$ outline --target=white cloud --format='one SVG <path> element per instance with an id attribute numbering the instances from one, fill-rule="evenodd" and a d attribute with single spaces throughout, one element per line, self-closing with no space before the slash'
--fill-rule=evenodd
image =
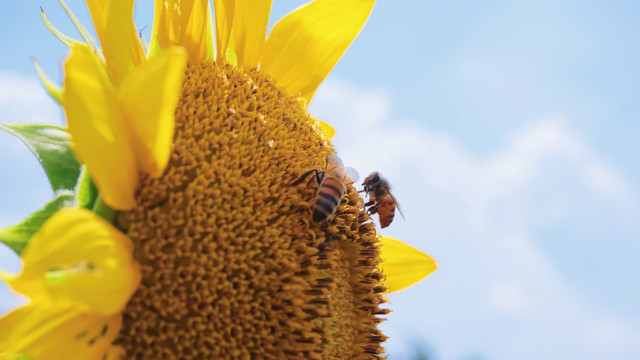
<path id="1" fill-rule="evenodd" d="M 48 95 L 44 89 L 44 86 L 34 77 L 28 77 L 17 73 L 5 72 L 0 72 L 0 109 L 2 109 L 3 115 L 2 121 L 16 123 L 43 123 L 61 125 L 61 111 L 59 107 Z"/>
<path id="2" fill-rule="evenodd" d="M 593 321 L 586 330 L 588 338 L 600 346 L 605 347 L 622 347 L 631 342 L 638 342 L 638 333 L 629 327 L 623 320 L 612 318 L 608 318 L 606 319 L 601 319 L 598 321 Z"/>
<path id="3" fill-rule="evenodd" d="M 625 178 L 604 161 L 582 136 L 568 127 L 560 116 L 537 119 L 504 140 L 498 151 L 483 157 L 472 154 L 452 136 L 394 116 L 392 102 L 384 91 L 359 88 L 346 82 L 329 79 L 321 87 L 311 108 L 313 114 L 334 124 L 337 128 L 336 147 L 345 163 L 354 166 L 363 174 L 378 169 L 390 180 L 407 216 L 407 223 L 399 219 L 382 233 L 404 239 L 434 255 L 440 266 L 436 274 L 409 291 L 390 296 L 394 310 L 385 326 L 392 338 L 387 345 L 392 355 L 402 353 L 416 337 L 424 336 L 446 360 L 481 353 L 492 359 L 565 359 L 640 358 L 640 320 L 624 316 L 581 293 L 541 244 L 545 239 L 536 234 L 538 229 L 553 226 L 568 232 L 591 227 L 608 230 L 617 226 L 618 219 L 632 214 L 639 215 L 637 193 Z M 581 239 L 568 239 L 576 249 L 581 249 Z M 353 104 L 384 104 L 378 107 L 350 106 Z M 611 239 L 602 239 L 602 247 L 609 247 Z"/>
<path id="4" fill-rule="evenodd" d="M 354 101 L 351 96 L 360 90 L 350 83 L 338 80 L 334 80 L 331 91 L 322 91 L 317 93 L 313 102 L 328 103 L 333 104 L 339 108 L 347 111 L 341 115 L 346 119 L 349 119 L 351 124 L 359 126 L 366 126 L 378 123 L 388 118 L 390 107 L 389 95 L 384 89 L 373 89 L 367 90 L 366 96 L 362 96 Z"/>

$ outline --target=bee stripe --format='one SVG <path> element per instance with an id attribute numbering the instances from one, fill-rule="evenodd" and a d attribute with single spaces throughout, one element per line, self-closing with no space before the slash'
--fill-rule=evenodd
<path id="1" fill-rule="evenodd" d="M 334 192 L 335 196 L 341 199 L 344 194 L 345 188 L 344 186 L 339 180 L 332 177 L 327 177 L 324 181 L 321 188 L 324 189 L 329 190 Z"/>
<path id="2" fill-rule="evenodd" d="M 385 220 L 386 223 L 391 223 L 393 220 L 395 214 L 393 210 L 390 210 L 389 212 L 382 214 L 380 214 L 382 219 Z"/>
<path id="3" fill-rule="evenodd" d="M 333 206 L 337 207 L 339 203 L 337 198 L 327 193 L 325 193 L 321 192 L 320 194 L 319 192 L 319 198 L 325 199 L 333 204 Z"/>
<path id="4" fill-rule="evenodd" d="M 334 192 L 337 196 L 341 197 L 343 194 L 343 193 L 342 189 L 340 189 L 331 184 L 324 184 L 323 188 L 325 188 Z"/>
<path id="5" fill-rule="evenodd" d="M 315 204 L 315 210 L 317 211 L 321 211 L 325 212 L 329 215 L 333 214 L 336 210 L 336 206 L 335 206 L 333 201 L 329 202 L 329 201 L 323 198 L 318 198 L 318 199 Z"/>
<path id="6" fill-rule="evenodd" d="M 317 209 L 313 212 L 312 220 L 316 222 L 320 222 L 325 220 L 328 218 L 329 214 L 327 214 Z"/>
<path id="7" fill-rule="evenodd" d="M 318 190 L 313 210 L 313 219 L 316 223 L 327 219 L 336 212 L 338 206 L 344 194 L 346 189 L 343 183 L 339 179 L 332 175 L 325 172 L 325 176 Z"/>

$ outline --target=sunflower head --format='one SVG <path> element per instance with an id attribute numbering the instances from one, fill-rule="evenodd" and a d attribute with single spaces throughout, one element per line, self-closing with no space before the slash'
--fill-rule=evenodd
<path id="1" fill-rule="evenodd" d="M 363 201 L 352 186 L 333 217 L 324 223 L 312 222 L 311 214 L 317 186 L 314 182 L 292 187 L 291 182 L 308 169 L 324 168 L 327 155 L 332 149 L 299 101 L 255 69 L 244 69 L 208 62 L 188 65 L 176 116 L 176 129 L 173 152 L 166 173 L 159 178 L 142 178 L 136 208 L 118 217 L 135 245 L 136 258 L 141 262 L 144 276 L 141 285 L 125 311 L 124 329 L 119 340 L 130 356 L 137 358 L 158 358 L 168 353 L 197 358 L 315 358 L 361 358 L 382 352 L 380 344 L 385 338 L 376 327 L 385 311 L 378 307 L 383 301 L 383 275 L 378 271 L 379 251 L 374 227 L 363 209 Z"/>
<path id="2" fill-rule="evenodd" d="M 121 246 L 110 249 L 129 266 L 121 269 L 113 261 L 99 262 L 106 253 L 103 247 L 83 249 L 61 275 L 74 280 L 61 294 L 74 301 L 54 302 L 55 296 L 35 303 L 28 314 L 44 313 L 58 325 L 56 334 L 41 333 L 37 350 L 22 345 L 23 353 L 37 358 L 54 350 L 56 342 L 77 340 L 79 327 L 100 338 L 100 349 L 92 348 L 89 358 L 282 359 L 373 359 L 382 357 L 385 337 L 377 327 L 389 310 L 382 308 L 386 291 L 406 288 L 436 269 L 430 257 L 393 239 L 379 237 L 356 189 L 350 184 L 333 189 L 341 196 L 323 199 L 337 209 L 325 221 L 314 221 L 313 209 L 320 196 L 318 181 L 297 181 L 305 172 L 326 169 L 328 155 L 335 152 L 330 141 L 334 129 L 307 113 L 307 105 L 320 84 L 361 29 L 375 1 L 371 0 L 316 0 L 283 17 L 265 37 L 271 1 L 214 0 L 214 17 L 207 0 L 157 0 L 155 19 L 148 51 L 140 40 L 132 21 L 133 1 L 87 1 L 102 49 L 90 39 L 86 30 L 72 17 L 85 40 L 85 44 L 62 35 L 45 20 L 45 24 L 72 49 L 65 65 L 65 83 L 60 90 L 45 79 L 45 87 L 64 108 L 75 155 L 86 169 L 76 189 L 76 202 L 115 224 L 117 230 L 101 219 L 99 228 L 69 222 L 68 231 L 74 239 L 88 229 Z M 31 244 L 25 252 L 24 279 L 43 270 L 26 262 L 33 254 L 47 264 L 74 251 L 63 247 L 53 254 Z M 12 333 L 0 331 L 0 342 L 17 338 L 43 324 L 32 314 L 28 326 Z M 81 293 L 97 278 L 109 285 L 95 296 Z M 115 275 L 106 278 L 95 277 L 93 264 L 113 270 Z M 25 313 L 18 311 L 0 321 L 14 328 Z M 61 211 L 54 225 L 42 227 L 60 229 L 65 218 L 76 218 Z M 40 238 L 55 236 L 57 232 L 46 232 Z M 32 295 L 46 292 L 41 285 Z M 115 302 L 105 289 L 118 295 Z M 31 289 L 18 283 L 16 290 Z"/>

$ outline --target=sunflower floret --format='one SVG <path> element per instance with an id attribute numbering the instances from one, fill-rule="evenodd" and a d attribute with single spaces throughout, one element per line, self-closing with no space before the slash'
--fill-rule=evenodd
<path id="1" fill-rule="evenodd" d="M 317 187 L 313 182 L 297 187 L 288 184 L 310 168 L 323 168 L 327 154 L 332 150 L 309 115 L 296 99 L 255 69 L 242 69 L 210 63 L 189 63 L 176 113 L 174 145 L 167 171 L 159 178 L 143 177 L 137 199 L 139 206 L 126 214 L 127 232 L 135 244 L 135 253 L 143 268 L 142 284 L 125 311 L 123 330 L 118 341 L 132 358 L 158 358 L 165 350 L 178 357 L 239 358 L 365 358 L 382 353 L 381 343 L 386 338 L 375 328 L 385 311 L 377 306 L 383 302 L 382 274 L 378 272 L 378 246 L 373 225 L 363 209 L 363 201 L 352 186 L 331 223 L 314 223 L 311 219 L 311 208 Z M 163 335 L 168 331 L 176 336 Z"/>

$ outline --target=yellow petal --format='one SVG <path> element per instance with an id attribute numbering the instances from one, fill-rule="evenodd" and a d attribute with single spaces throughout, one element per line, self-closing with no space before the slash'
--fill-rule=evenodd
<path id="1" fill-rule="evenodd" d="M 187 56 L 183 48 L 175 47 L 163 51 L 140 66 L 123 82 L 120 92 L 124 110 L 127 116 L 137 160 L 140 170 L 155 177 L 160 176 L 168 162 L 173 138 L 174 124 L 174 113 L 181 91 L 182 82 Z"/>
<path id="2" fill-rule="evenodd" d="M 150 55 L 155 55 L 160 50 L 175 46 L 181 46 L 185 48 L 190 59 L 203 60 L 213 58 L 213 29 L 209 1 L 205 0 L 156 0 L 153 30 L 150 45 Z"/>
<path id="3" fill-rule="evenodd" d="M 139 264 L 133 259 L 133 246 L 129 238 L 89 210 L 77 208 L 68 208 L 57 211 L 31 239 L 21 256 L 24 264 L 22 272 L 16 277 L 9 281 L 9 285 L 16 291 L 31 298 L 32 301 L 49 301 L 56 304 L 71 304 L 76 308 L 88 313 L 106 315 L 117 313 L 122 310 L 137 287 L 140 280 Z"/>
<path id="4" fill-rule="evenodd" d="M 317 123 L 317 124 L 323 135 L 325 139 L 330 140 L 334 137 L 336 132 L 334 127 L 328 123 L 318 119 L 314 117 L 311 118 L 318 122 Z"/>
<path id="5" fill-rule="evenodd" d="M 419 250 L 394 238 L 386 237 L 380 239 L 382 245 L 381 252 L 382 262 L 380 266 L 383 272 L 386 276 L 385 284 L 389 293 L 400 291 L 413 285 L 425 278 L 436 270 L 437 266 L 433 258 Z"/>
<path id="6" fill-rule="evenodd" d="M 285 88 L 293 95 L 299 95 L 310 101 L 317 88 L 332 69 L 360 31 L 367 19 L 374 4 L 375 0 L 316 0 L 298 9 L 282 18 L 273 28 L 266 43 L 260 67 L 264 71 L 269 74 L 276 80 L 277 84 Z"/>
<path id="7" fill-rule="evenodd" d="M 102 359 L 121 329 L 122 317 L 119 313 L 114 315 L 106 316 L 99 316 L 88 314 L 67 306 L 56 306 L 46 302 L 34 302 L 19 308 L 0 318 L 0 352 L 0 358 L 7 353 L 9 359 L 24 358 L 35 360 L 64 359 L 82 360 L 91 359 Z"/>
<path id="8" fill-rule="evenodd" d="M 231 33 L 234 18 L 235 4 L 235 0 L 213 0 L 215 19 L 216 41 L 216 61 L 223 64 L 226 60 L 227 50 Z"/>
<path id="9" fill-rule="evenodd" d="M 233 45 L 237 58 L 238 65 L 248 67 L 257 67 L 265 44 L 267 27 L 272 3 L 272 0 L 240 0 L 236 1 L 232 37 Z"/>
<path id="10" fill-rule="evenodd" d="M 120 84 L 130 71 L 144 61 L 145 57 L 143 50 L 138 38 L 133 20 L 133 0 L 86 0 L 93 19 L 94 25 L 102 46 L 109 73 L 113 81 L 116 85 Z"/>
<path id="11" fill-rule="evenodd" d="M 234 65 L 238 65 L 238 62 L 236 53 L 234 47 L 233 41 L 229 41 L 227 48 L 226 54 L 225 58 L 227 63 Z"/>
<path id="12" fill-rule="evenodd" d="M 96 33 L 101 44 L 104 44 L 104 40 L 105 36 L 107 15 L 109 5 L 111 2 L 111 0 L 85 0 L 91 16 L 94 26 Z"/>
<path id="13" fill-rule="evenodd" d="M 128 209 L 135 206 L 134 194 L 138 179 L 138 171 L 128 129 L 125 125 L 121 107 L 114 88 L 103 64 L 96 54 L 85 44 L 78 44 L 72 47 L 71 54 L 64 64 L 65 74 L 63 89 L 65 98 L 63 103 L 70 135 L 74 144 L 73 149 L 84 162 L 104 200 L 110 207 L 120 210 Z"/>

